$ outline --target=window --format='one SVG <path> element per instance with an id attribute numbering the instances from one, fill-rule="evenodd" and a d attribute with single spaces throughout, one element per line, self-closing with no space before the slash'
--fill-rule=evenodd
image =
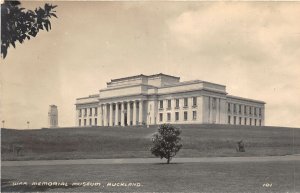
<path id="1" fill-rule="evenodd" d="M 184 121 L 187 121 L 188 117 L 188 112 L 186 111 L 184 111 Z"/>
<path id="2" fill-rule="evenodd" d="M 254 120 L 254 124 L 256 127 L 257 123 L 257 120 L 255 118 Z"/>
<path id="3" fill-rule="evenodd" d="M 167 100 L 168 104 L 168 109 L 171 109 L 171 100 L 169 100 L 171 99 Z"/>
<path id="4" fill-rule="evenodd" d="M 171 113 L 167 113 L 167 121 L 171 121 Z"/>
<path id="5" fill-rule="evenodd" d="M 250 125 L 252 125 L 252 118 L 250 118 Z"/>
<path id="6" fill-rule="evenodd" d="M 92 125 L 92 119 L 90 117 L 89 121 L 89 125 Z"/>
<path id="7" fill-rule="evenodd" d="M 178 121 L 179 119 L 179 112 L 175 112 L 175 121 Z"/>
<path id="8" fill-rule="evenodd" d="M 87 109 L 85 107 L 84 111 L 85 109 L 84 113 L 84 116 L 87 116 Z"/>
<path id="9" fill-rule="evenodd" d="M 86 126 L 86 119 L 84 119 L 84 126 Z"/>
<path id="10" fill-rule="evenodd" d="M 160 102 L 160 109 L 163 109 L 163 100 L 158 101 Z"/>
<path id="11" fill-rule="evenodd" d="M 244 114 L 247 115 L 247 106 L 244 106 Z"/>
<path id="12" fill-rule="evenodd" d="M 179 108 L 179 99 L 176 99 L 176 107 L 174 108 Z"/>
<path id="13" fill-rule="evenodd" d="M 236 113 L 236 104 L 234 104 L 234 107 L 233 112 Z"/>
<path id="14" fill-rule="evenodd" d="M 259 126 L 261 126 L 261 120 L 259 120 Z"/>
<path id="15" fill-rule="evenodd" d="M 90 108 L 89 116 L 92 116 L 92 108 Z"/>
<path id="16" fill-rule="evenodd" d="M 234 125 L 236 125 L 236 116 L 234 116 Z"/>
<path id="17" fill-rule="evenodd" d="M 159 121 L 162 122 L 163 120 L 163 113 L 160 113 L 159 116 Z"/>
<path id="18" fill-rule="evenodd" d="M 188 107 L 188 98 L 184 98 L 184 107 Z"/>
<path id="19" fill-rule="evenodd" d="M 193 107 L 196 107 L 197 105 L 197 97 L 193 97 Z"/>
<path id="20" fill-rule="evenodd" d="M 231 116 L 228 116 L 228 124 L 232 123 L 231 122 Z"/>
<path id="21" fill-rule="evenodd" d="M 99 115 L 98 114 L 98 108 L 96 106 L 95 111 L 95 116 Z"/>
<path id="22" fill-rule="evenodd" d="M 247 125 L 247 118 L 244 118 L 244 125 Z"/>
<path id="23" fill-rule="evenodd" d="M 242 105 L 239 105 L 239 114 L 241 114 L 242 109 Z"/>
<path id="24" fill-rule="evenodd" d="M 252 115 L 252 107 L 249 107 L 249 114 Z"/>
<path id="25" fill-rule="evenodd" d="M 230 102 L 229 104 L 228 102 L 228 112 L 231 112 L 231 107 L 230 109 L 231 105 Z"/>
<path id="26" fill-rule="evenodd" d="M 259 116 L 263 115 L 262 114 L 261 108 L 259 108 Z"/>
<path id="27" fill-rule="evenodd" d="M 82 109 L 79 109 L 79 117 L 83 116 L 82 115 Z"/>
<path id="28" fill-rule="evenodd" d="M 97 127 L 97 118 L 95 118 L 95 124 Z"/>
<path id="29" fill-rule="evenodd" d="M 242 125 L 242 117 L 239 117 L 239 125 Z"/>
<path id="30" fill-rule="evenodd" d="M 193 120 L 196 120 L 197 118 L 197 111 L 193 111 Z"/>
<path id="31" fill-rule="evenodd" d="M 256 113 L 257 109 L 258 108 L 254 107 L 254 114 L 256 117 L 257 113 L 257 111 Z"/>
<path id="32" fill-rule="evenodd" d="M 79 119 L 79 126 L 81 126 L 81 119 Z"/>

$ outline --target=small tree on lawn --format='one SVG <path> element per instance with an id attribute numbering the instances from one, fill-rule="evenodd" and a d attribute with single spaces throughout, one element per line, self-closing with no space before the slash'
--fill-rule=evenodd
<path id="1" fill-rule="evenodd" d="M 169 165 L 170 161 L 182 147 L 182 144 L 180 143 L 181 139 L 179 136 L 181 134 L 181 130 L 169 124 L 164 124 L 159 126 L 158 132 L 155 133 L 152 138 L 153 146 L 151 149 L 151 153 L 157 157 L 164 158 L 166 158 Z"/>

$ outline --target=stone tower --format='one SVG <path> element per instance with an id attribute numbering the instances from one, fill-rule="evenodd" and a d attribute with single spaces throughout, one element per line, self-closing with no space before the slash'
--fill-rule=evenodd
<path id="1" fill-rule="evenodd" d="M 58 127 L 58 113 L 57 106 L 55 105 L 51 105 L 49 106 L 48 117 L 48 123 L 50 128 L 54 128 Z"/>

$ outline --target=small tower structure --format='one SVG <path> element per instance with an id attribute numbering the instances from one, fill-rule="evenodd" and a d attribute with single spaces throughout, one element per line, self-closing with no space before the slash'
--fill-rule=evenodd
<path id="1" fill-rule="evenodd" d="M 58 127 L 58 113 L 57 106 L 55 105 L 49 105 L 48 118 L 48 124 L 50 128 L 54 128 Z"/>

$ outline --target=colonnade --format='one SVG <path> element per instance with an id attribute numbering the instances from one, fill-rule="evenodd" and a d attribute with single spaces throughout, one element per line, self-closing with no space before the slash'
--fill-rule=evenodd
<path id="1" fill-rule="evenodd" d="M 140 100 L 136 101 L 126 101 L 118 102 L 106 103 L 100 104 L 101 116 L 100 126 L 118 126 L 137 125 L 142 125 L 144 120 L 143 117 L 144 117 L 143 112 L 143 106 L 144 101 L 143 100 Z"/>

